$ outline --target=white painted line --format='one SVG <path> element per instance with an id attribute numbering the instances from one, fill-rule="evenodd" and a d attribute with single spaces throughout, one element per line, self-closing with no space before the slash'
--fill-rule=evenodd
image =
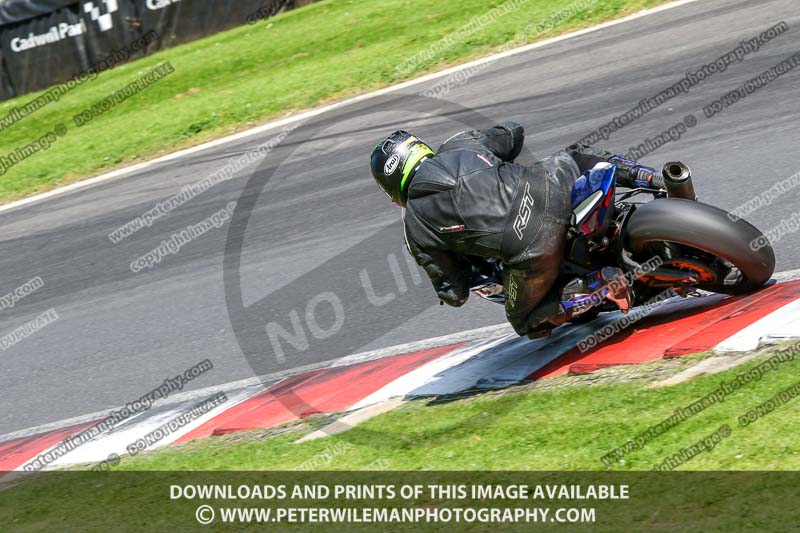
<path id="1" fill-rule="evenodd" d="M 569 39 L 598 31 L 613 26 L 695 2 L 699 0 L 679 0 L 580 30 L 523 46 L 420 77 L 375 91 L 354 97 L 332 104 L 308 110 L 297 115 L 274 121 L 259 126 L 151 160 L 120 169 L 88 179 L 0 206 L 0 213 L 53 198 L 72 191 L 92 186 L 148 168 L 154 165 L 179 158 L 239 140 L 299 121 L 304 121 L 324 113 L 352 104 L 440 78 L 459 71 L 543 47 Z"/>
<path id="2" fill-rule="evenodd" d="M 63 467 L 69 465 L 95 463 L 105 460 L 112 452 L 120 456 L 127 454 L 127 446 L 132 444 L 149 433 L 174 420 L 182 414 L 188 413 L 198 402 L 186 400 L 160 409 L 151 409 L 134 419 L 128 420 L 108 432 L 80 446 L 48 465 L 47 470 Z M 148 451 L 170 444 L 207 421 L 240 403 L 250 397 L 244 390 L 236 394 L 228 396 L 228 400 L 184 426 L 177 429 L 149 447 Z M 18 469 L 24 471 L 24 465 Z"/>
<path id="3" fill-rule="evenodd" d="M 392 410 L 400 406 L 405 401 L 401 398 L 395 398 L 382 402 L 373 404 L 364 408 L 349 413 L 330 424 L 318 430 L 312 432 L 295 441 L 295 445 L 305 442 L 342 433 L 374 417 Z"/>
<path id="4" fill-rule="evenodd" d="M 761 344 L 774 344 L 784 342 L 788 340 L 793 340 L 800 339 L 800 331 L 797 322 L 793 323 L 786 322 L 782 327 L 773 330 L 761 339 Z"/>
<path id="5" fill-rule="evenodd" d="M 339 367 L 378 359 L 395 355 L 399 355 L 483 338 L 491 338 L 513 332 L 509 324 L 498 324 L 419 341 L 411 342 L 347 356 L 337 359 L 302 366 L 258 377 L 254 377 L 228 383 L 180 393 L 154 403 L 151 409 L 183 402 L 189 400 L 205 398 L 219 392 L 224 392 L 229 395 L 234 394 L 239 390 L 248 389 L 251 395 L 260 392 L 265 386 L 271 385 L 292 376 L 313 370 Z M 0 443 L 70 426 L 89 422 L 103 418 L 113 411 L 121 409 L 122 406 L 37 426 L 5 434 L 0 437 Z"/>
<path id="6" fill-rule="evenodd" d="M 396 397 L 420 397 L 453 394 L 471 389 L 497 389 L 519 382 L 570 350 L 607 324 L 612 323 L 621 317 L 622 313 L 608 313 L 588 323 L 580 325 L 566 325 L 556 329 L 550 337 L 535 340 L 519 337 L 512 332 L 503 336 L 489 337 L 479 344 L 473 343 L 428 363 L 398 378 L 355 404 L 351 409 L 357 409 Z M 672 302 L 663 307 L 674 306 L 681 302 Z"/>
<path id="7" fill-rule="evenodd" d="M 795 269 L 793 270 L 785 271 L 774 274 L 771 278 L 780 283 L 784 282 L 797 280 L 800 279 L 800 269 Z"/>
<path id="8" fill-rule="evenodd" d="M 551 336 L 534 341 L 530 341 L 524 337 L 512 338 L 510 342 L 496 350 L 496 354 L 504 359 L 483 370 L 483 376 L 476 382 L 475 387 L 482 389 L 493 389 L 505 387 L 510 384 L 519 382 L 574 348 L 582 341 L 601 329 L 607 324 L 617 320 L 623 315 L 620 313 L 608 313 L 597 318 L 586 324 L 576 325 L 567 324 L 553 331 Z M 495 353 L 486 358 L 486 364 L 493 364 Z"/>
<path id="9" fill-rule="evenodd" d="M 444 394 L 455 392 L 469 388 L 476 383 L 475 374 L 470 371 L 465 373 L 459 372 L 454 376 L 447 371 L 462 365 L 467 365 L 470 360 L 483 354 L 507 340 L 507 335 L 475 344 L 468 345 L 427 363 L 396 379 L 355 404 L 351 409 L 359 409 L 375 403 L 383 402 L 391 398 L 411 395 L 416 396 L 422 396 Z"/>
<path id="10" fill-rule="evenodd" d="M 776 310 L 746 327 L 714 347 L 714 351 L 721 352 L 735 352 L 755 350 L 766 340 L 770 338 L 800 338 L 800 300 L 796 300 Z"/>

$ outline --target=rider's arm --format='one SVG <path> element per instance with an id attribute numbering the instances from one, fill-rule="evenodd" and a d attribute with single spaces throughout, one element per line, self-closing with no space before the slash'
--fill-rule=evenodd
<path id="1" fill-rule="evenodd" d="M 629 160 L 604 150 L 580 144 L 575 144 L 565 149 L 576 162 L 582 172 L 592 169 L 597 163 L 608 162 L 617 166 L 617 184 L 627 187 L 648 187 L 652 186 L 663 187 L 663 180 L 656 169 L 639 164 L 635 161 Z"/>
<path id="2" fill-rule="evenodd" d="M 582 172 L 592 169 L 597 163 L 604 162 L 610 162 L 616 155 L 607 151 L 580 144 L 574 144 L 565 149 L 576 162 Z"/>
<path id="3" fill-rule="evenodd" d="M 430 279 L 439 298 L 443 302 L 454 307 L 460 307 L 467 301 L 469 294 L 469 282 L 471 274 L 471 268 L 455 254 L 451 252 L 420 247 L 406 230 L 405 237 L 407 248 L 418 264 L 423 268 Z"/>
<path id="4" fill-rule="evenodd" d="M 443 302 L 454 307 L 460 307 L 467 301 L 469 294 L 469 282 L 468 270 L 460 262 L 455 254 L 434 250 L 423 251 L 419 250 L 412 255 L 417 262 L 425 271 L 430 279 L 439 298 Z"/>
<path id="5" fill-rule="evenodd" d="M 513 122 L 504 122 L 504 123 L 485 130 L 472 130 L 459 133 L 446 140 L 439 148 L 438 152 L 449 151 L 447 150 L 468 148 L 487 150 L 502 160 L 511 163 L 521 152 L 524 142 L 524 129 L 520 124 Z"/>

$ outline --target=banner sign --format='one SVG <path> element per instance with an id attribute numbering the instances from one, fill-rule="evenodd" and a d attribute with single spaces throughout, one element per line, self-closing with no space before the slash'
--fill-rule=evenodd
<path id="1" fill-rule="evenodd" d="M 309 2 L 294 0 L 82 0 L 8 0 L 0 3 L 0 99 L 6 99 L 49 87 L 90 69 L 114 51 L 123 49 L 147 33 L 154 32 L 159 38 L 129 56 L 129 60 L 172 46 L 201 38 L 246 23 L 250 23 Z"/>

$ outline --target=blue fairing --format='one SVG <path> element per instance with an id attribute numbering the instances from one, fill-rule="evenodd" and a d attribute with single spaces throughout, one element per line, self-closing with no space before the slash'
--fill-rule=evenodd
<path id="1" fill-rule="evenodd" d="M 610 211 L 610 207 L 615 191 L 615 176 L 616 166 L 602 163 L 585 173 L 577 179 L 572 192 L 571 201 L 574 217 L 580 217 L 580 221 L 576 219 L 573 223 L 577 225 L 576 230 L 586 237 L 590 237 L 601 231 L 605 226 L 606 218 Z M 581 206 L 591 197 L 599 197 L 594 200 L 588 200 L 593 206 L 589 213 L 584 212 L 587 206 Z"/>
<path id="2" fill-rule="evenodd" d="M 605 197 L 615 182 L 614 177 L 616 169 L 615 165 L 609 166 L 611 167 L 588 170 L 575 181 L 571 196 L 571 205 L 573 210 L 590 195 L 598 190 L 602 190 Z"/>

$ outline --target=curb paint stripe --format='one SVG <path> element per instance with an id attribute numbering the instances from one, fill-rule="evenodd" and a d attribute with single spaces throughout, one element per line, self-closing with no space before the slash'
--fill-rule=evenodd
<path id="1" fill-rule="evenodd" d="M 696 334 L 685 338 L 675 344 L 667 351 L 666 356 L 673 357 L 708 350 L 728 343 L 727 339 L 733 339 L 741 332 L 758 322 L 775 313 L 779 313 L 781 308 L 800 298 L 800 281 L 777 284 L 755 294 L 752 300 L 748 298 L 743 301 L 747 304 L 736 311 L 715 321 L 712 327 L 707 327 Z M 751 344 L 752 348 L 744 348 L 740 350 L 733 349 L 733 343 L 738 341 L 733 340 L 728 344 L 732 349 L 719 351 L 744 351 L 758 348 L 758 338 Z M 763 331 L 768 331 L 771 326 L 779 325 L 780 321 L 763 324 Z"/>
<path id="2" fill-rule="evenodd" d="M 735 352 L 755 350 L 764 341 L 770 341 L 782 338 L 800 338 L 800 299 L 784 306 L 746 327 L 720 343 L 714 347 L 714 351 L 725 352 Z"/>
<path id="3" fill-rule="evenodd" d="M 398 377 L 362 399 L 351 408 L 359 409 L 369 405 L 386 401 L 391 398 L 407 396 L 427 396 L 436 395 L 438 391 L 444 394 L 454 389 L 469 388 L 477 379 L 471 376 L 460 382 L 454 382 L 446 378 L 447 371 L 482 354 L 489 353 L 503 338 L 494 341 L 478 343 L 472 343 L 429 362 L 408 373 Z"/>
<path id="4" fill-rule="evenodd" d="M 0 472 L 12 471 L 31 461 L 50 448 L 94 425 L 100 422 L 100 420 L 71 426 L 41 434 L 24 437 L 0 444 Z"/>
<path id="5" fill-rule="evenodd" d="M 219 392 L 229 394 L 248 389 L 254 394 L 287 378 L 313 370 L 346 366 L 358 363 L 435 348 L 463 343 L 469 341 L 498 337 L 513 332 L 510 325 L 506 323 L 459 332 L 438 337 L 405 343 L 320 362 L 259 376 L 171 395 L 168 399 L 155 402 L 154 406 L 170 405 L 188 400 L 200 400 Z M 0 443 L 8 441 L 61 429 L 65 427 L 102 419 L 112 412 L 120 410 L 122 406 L 70 418 L 0 435 Z"/>
<path id="6" fill-rule="evenodd" d="M 159 408 L 153 408 L 115 427 L 110 431 L 80 446 L 49 465 L 50 468 L 57 468 L 69 465 L 97 463 L 107 459 L 112 452 L 120 456 L 129 453 L 127 447 L 136 443 L 140 439 L 154 431 L 158 440 L 146 449 L 152 449 L 173 443 L 183 435 L 249 397 L 243 390 L 238 393 L 226 393 L 227 400 L 183 426 L 167 426 L 169 431 L 161 433 L 160 429 L 178 419 L 182 415 L 187 415 L 200 401 L 189 400 Z"/>
<path id="7" fill-rule="evenodd" d="M 726 297 L 718 295 L 669 302 L 634 326 L 628 327 L 603 342 L 599 347 L 583 352 L 577 347 L 531 375 L 529 379 L 540 379 L 570 373 L 570 366 L 575 364 L 608 366 L 618 364 L 634 364 L 652 361 L 665 357 L 674 357 L 708 350 L 745 327 L 771 313 L 800 296 L 800 284 L 795 282 L 775 285 L 754 294 L 746 296 Z"/>
<path id="8" fill-rule="evenodd" d="M 183 436 L 176 442 L 184 442 L 200 437 L 225 434 L 230 432 L 271 427 L 320 413 L 336 412 L 346 410 L 362 399 L 398 377 L 408 373 L 421 365 L 438 358 L 462 346 L 450 345 L 361 363 L 349 366 L 318 370 L 292 377 L 255 395 Z"/>

